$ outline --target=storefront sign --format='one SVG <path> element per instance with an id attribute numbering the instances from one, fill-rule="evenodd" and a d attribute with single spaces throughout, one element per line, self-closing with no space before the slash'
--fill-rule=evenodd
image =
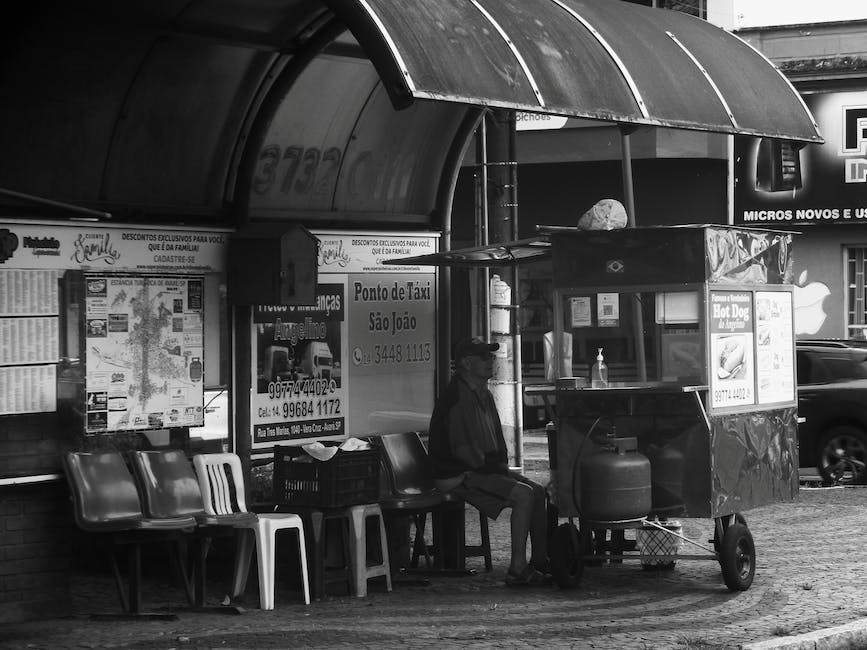
<path id="1" fill-rule="evenodd" d="M 867 91 L 856 92 L 818 93 L 804 96 L 804 101 L 813 114 L 826 141 L 824 145 L 809 145 L 799 150 L 783 148 L 782 158 L 775 160 L 768 140 L 763 145 L 758 138 L 735 137 L 735 224 L 771 227 L 775 225 L 793 226 L 850 223 L 867 223 Z M 798 179 L 796 163 L 801 165 Z"/>
<path id="2" fill-rule="evenodd" d="M 120 225 L 71 225 L 22 222 L 0 223 L 0 269 L 22 268 L 55 269 L 75 269 L 113 271 L 171 271 L 197 273 L 224 270 L 228 233 L 217 231 L 190 231 L 167 228 L 153 229 L 131 228 Z"/>
<path id="3" fill-rule="evenodd" d="M 203 425 L 203 279 L 188 277 L 157 277 L 86 274 L 85 279 L 86 305 L 86 379 L 85 428 L 88 433 L 124 430 L 142 430 Z"/>
<path id="4" fill-rule="evenodd" d="M 547 114 L 523 112 L 519 111 L 516 114 L 516 131 L 541 130 L 554 130 L 564 128 L 569 120 L 567 117 Z"/>
<path id="5" fill-rule="evenodd" d="M 710 380 L 711 404 L 712 408 L 721 408 L 755 404 L 755 378 L 753 362 L 754 356 L 753 315 L 752 296 L 751 292 L 721 291 L 711 291 L 710 295 L 709 310 L 709 331 L 711 335 L 710 366 L 708 370 Z"/>

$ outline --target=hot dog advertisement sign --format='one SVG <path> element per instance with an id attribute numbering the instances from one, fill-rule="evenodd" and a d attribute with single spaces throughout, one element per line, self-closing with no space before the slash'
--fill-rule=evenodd
<path id="1" fill-rule="evenodd" d="M 711 338 L 709 372 L 712 408 L 736 407 L 755 404 L 754 321 L 752 291 L 711 291 L 709 305 L 709 330 Z"/>

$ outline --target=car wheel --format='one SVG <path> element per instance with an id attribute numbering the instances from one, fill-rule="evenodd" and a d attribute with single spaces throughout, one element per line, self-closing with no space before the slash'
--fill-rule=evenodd
<path id="1" fill-rule="evenodd" d="M 727 528 L 723 536 L 719 558 L 723 576 L 726 586 L 733 591 L 746 591 L 751 585 L 754 578 L 756 565 L 755 548 L 753 538 L 749 530 L 744 524 L 734 523 Z"/>
<path id="2" fill-rule="evenodd" d="M 818 470 L 824 481 L 833 484 L 862 484 L 867 482 L 867 432 L 859 428 L 848 425 L 843 425 L 831 429 L 822 436 L 819 443 L 819 461 Z"/>

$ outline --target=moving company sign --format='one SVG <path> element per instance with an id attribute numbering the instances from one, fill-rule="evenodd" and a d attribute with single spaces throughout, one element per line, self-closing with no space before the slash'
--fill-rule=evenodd
<path id="1" fill-rule="evenodd" d="M 789 158 L 783 165 L 800 162 L 800 181 L 777 190 L 761 179 L 771 161 L 765 158 L 758 138 L 736 137 L 735 184 L 735 223 L 741 225 L 791 225 L 851 223 L 867 223 L 867 91 L 856 92 L 822 93 L 803 97 L 813 115 L 826 142 L 822 145 L 812 144 L 788 153 Z"/>
<path id="2" fill-rule="evenodd" d="M 157 271 L 172 270 L 188 272 L 222 271 L 225 267 L 227 233 L 218 231 L 186 231 L 182 230 L 129 228 L 118 225 L 110 227 L 82 225 L 43 224 L 23 222 L 0 223 L 0 268 L 80 269 L 114 271 Z"/>

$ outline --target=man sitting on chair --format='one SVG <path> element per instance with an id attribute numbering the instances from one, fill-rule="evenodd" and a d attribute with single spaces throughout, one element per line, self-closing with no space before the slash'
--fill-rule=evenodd
<path id="1" fill-rule="evenodd" d="M 508 585 L 529 585 L 547 583 L 547 534 L 546 493 L 544 487 L 509 469 L 507 449 L 493 396 L 486 386 L 493 374 L 494 352 L 500 344 L 486 342 L 478 337 L 456 343 L 453 353 L 455 372 L 446 390 L 436 403 L 429 428 L 429 449 L 433 476 L 437 487 L 468 502 L 489 518 L 496 519 L 504 508 L 511 507 L 511 559 L 506 579 Z M 531 543 L 530 562 L 526 558 L 528 536 Z"/>

